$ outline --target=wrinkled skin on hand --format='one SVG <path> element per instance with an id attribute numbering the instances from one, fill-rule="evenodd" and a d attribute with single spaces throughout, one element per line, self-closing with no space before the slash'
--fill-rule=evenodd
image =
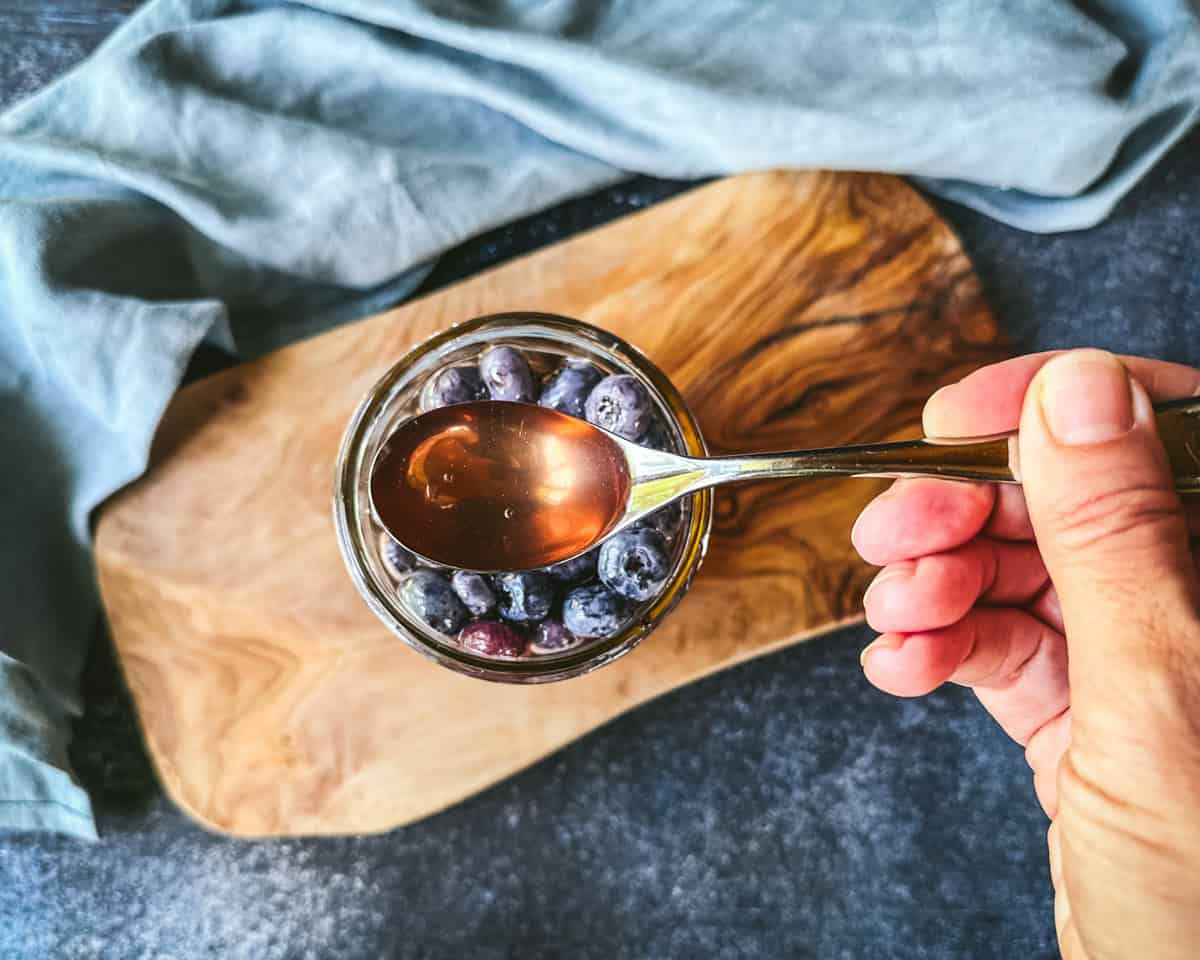
<path id="1" fill-rule="evenodd" d="M 924 409 L 925 433 L 939 437 L 976 436 L 1020 429 L 1019 458 L 1023 487 L 901 480 L 864 510 L 853 531 L 854 545 L 866 560 L 883 568 L 864 598 L 869 623 L 882 634 L 862 655 L 868 681 L 895 696 L 921 696 L 947 681 L 968 685 L 1004 730 L 1025 748 L 1039 801 L 1052 821 L 1047 839 L 1059 945 L 1066 960 L 1200 957 L 1200 590 L 1192 538 L 1200 533 L 1200 498 L 1178 497 L 1153 423 L 1152 402 L 1200 393 L 1200 371 L 1184 366 L 1090 351 L 1028 356 L 988 367 L 935 394 Z"/>

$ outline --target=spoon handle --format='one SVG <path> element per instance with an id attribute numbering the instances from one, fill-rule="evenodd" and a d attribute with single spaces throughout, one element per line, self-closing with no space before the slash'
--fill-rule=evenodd
<path id="1" fill-rule="evenodd" d="M 1019 466 L 1016 462 L 1015 433 L 996 437 L 957 441 L 929 439 L 706 460 L 708 479 L 704 486 L 749 479 L 818 477 L 823 476 L 892 477 L 928 476 L 959 480 L 1019 483 Z M 1179 492 L 1200 491 L 1200 396 L 1155 405 L 1157 428 L 1166 449 Z"/>

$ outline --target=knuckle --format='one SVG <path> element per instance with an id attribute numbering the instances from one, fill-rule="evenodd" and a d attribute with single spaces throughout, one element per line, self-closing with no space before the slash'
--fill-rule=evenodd
<path id="1" fill-rule="evenodd" d="M 1172 490 L 1154 484 L 1112 489 L 1086 495 L 1071 492 L 1050 502 L 1047 508 L 1047 522 L 1063 548 L 1070 551 L 1093 551 L 1111 546 L 1127 551 L 1136 541 L 1159 543 L 1164 537 L 1175 538 L 1185 528 L 1181 505 L 1177 494 Z"/>

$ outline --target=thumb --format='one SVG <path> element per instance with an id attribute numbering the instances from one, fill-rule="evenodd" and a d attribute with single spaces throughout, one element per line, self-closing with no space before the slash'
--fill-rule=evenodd
<path id="1" fill-rule="evenodd" d="M 1073 727 L 1077 733 L 1094 705 L 1119 724 L 1122 703 L 1134 710 L 1159 700 L 1175 682 L 1189 683 L 1177 668 L 1195 663 L 1200 651 L 1197 606 L 1200 590 L 1191 559 L 1187 524 L 1148 396 L 1116 357 L 1101 350 L 1078 350 L 1053 358 L 1037 373 L 1025 396 L 1020 427 L 1018 462 L 1028 508 L 1040 550 L 1059 597 L 1069 649 Z"/>

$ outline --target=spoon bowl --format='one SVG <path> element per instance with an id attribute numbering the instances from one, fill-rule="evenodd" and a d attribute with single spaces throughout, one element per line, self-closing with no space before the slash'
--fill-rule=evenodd
<path id="1" fill-rule="evenodd" d="M 610 435 L 577 418 L 537 405 L 502 401 L 478 401 L 439 408 L 420 415 L 397 428 L 380 449 L 370 475 L 370 500 L 377 519 L 396 539 L 425 561 L 475 572 L 517 571 L 547 566 L 581 554 L 613 530 L 625 512 L 630 479 L 628 455 Z"/>

